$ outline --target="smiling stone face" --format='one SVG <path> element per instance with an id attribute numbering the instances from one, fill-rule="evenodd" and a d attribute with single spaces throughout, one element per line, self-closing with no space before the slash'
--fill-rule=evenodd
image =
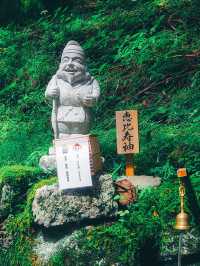
<path id="1" fill-rule="evenodd" d="M 77 73 L 85 73 L 85 67 L 83 58 L 77 54 L 73 53 L 67 53 L 60 64 L 59 68 L 59 72 L 63 72 L 61 73 L 72 76 L 76 76 Z"/>
<path id="2" fill-rule="evenodd" d="M 74 41 L 70 41 L 66 46 L 64 50 L 61 58 L 61 62 L 57 73 L 59 78 L 61 78 L 71 83 L 80 79 L 84 76 L 86 71 L 85 62 L 85 57 L 84 52 L 82 48 L 78 43 Z"/>
<path id="3" fill-rule="evenodd" d="M 65 57 L 63 59 L 61 64 L 65 66 L 65 70 L 68 72 L 76 72 L 76 71 L 80 69 L 78 68 L 83 68 L 84 64 L 84 61 L 82 57 L 75 53 L 67 53 Z"/>

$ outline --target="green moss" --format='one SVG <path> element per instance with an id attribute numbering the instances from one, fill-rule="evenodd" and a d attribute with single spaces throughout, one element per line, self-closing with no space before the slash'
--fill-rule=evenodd
<path id="1" fill-rule="evenodd" d="M 41 180 L 32 186 L 28 192 L 27 200 L 26 203 L 25 212 L 29 213 L 29 215 L 32 215 L 32 202 L 34 198 L 36 190 L 46 185 L 50 185 L 54 184 L 58 181 L 57 178 L 58 177 L 49 177 L 49 179 L 45 179 Z"/>
<path id="2" fill-rule="evenodd" d="M 173 228 L 175 221 L 176 214 L 180 211 L 180 200 L 178 196 L 178 187 L 179 183 L 175 180 L 172 182 L 167 181 L 163 183 L 157 188 L 148 188 L 139 192 L 137 202 L 124 209 L 119 212 L 118 220 L 105 225 L 95 226 L 90 226 L 90 228 L 83 229 L 76 237 L 77 248 L 71 247 L 67 247 L 53 256 L 50 261 L 52 266 L 63 265 L 67 261 L 68 265 L 97 265 L 100 260 L 103 265 L 107 266 L 118 263 L 123 266 L 142 265 L 142 261 L 146 260 L 146 264 L 149 260 L 156 262 L 158 260 L 160 252 L 169 252 L 170 245 L 178 243 L 178 237 L 179 233 Z M 186 203 L 185 209 L 192 218 L 192 214 Z M 173 247 L 173 254 L 177 254 L 178 245 Z M 196 228 L 195 221 L 191 219 L 191 227 Z"/>
<path id="3" fill-rule="evenodd" d="M 11 216 L 5 221 L 6 231 L 13 236 L 13 242 L 11 246 L 8 250 L 2 251 L 2 255 L 0 252 L 0 262 L 2 262 L 2 265 L 14 266 L 19 265 L 27 266 L 32 265 L 32 246 L 34 242 L 33 237 L 33 232 L 32 226 L 33 222 L 32 205 L 32 201 L 33 201 L 36 190 L 45 185 L 50 185 L 56 183 L 57 179 L 56 177 L 52 177 L 48 179 L 42 180 L 35 184 L 29 189 L 26 202 L 24 208 L 22 212 L 15 215 Z"/>
<path id="4" fill-rule="evenodd" d="M 87 264 L 94 253 L 94 262 L 105 255 L 111 262 L 118 261 L 129 264 L 128 256 L 137 262 L 137 255 L 147 240 L 153 238 L 152 233 L 157 237 L 158 242 L 164 242 L 159 236 L 168 226 L 172 226 L 175 216 L 179 209 L 178 192 L 176 180 L 176 171 L 179 166 L 186 166 L 191 177 L 191 182 L 199 203 L 200 184 L 199 179 L 200 159 L 199 154 L 200 146 L 199 131 L 200 114 L 199 109 L 200 89 L 199 30 L 200 22 L 198 1 L 182 0 L 178 1 L 168 0 L 158 0 L 132 1 L 128 0 L 84 1 L 70 1 L 69 8 L 57 10 L 54 14 L 40 15 L 39 6 L 26 1 L 29 12 L 33 10 L 41 17 L 30 24 L 23 18 L 26 27 L 9 25 L 0 29 L 0 78 L 1 82 L 0 101 L 1 132 L 0 137 L 0 165 L 23 164 L 36 166 L 40 157 L 47 152 L 52 138 L 49 119 L 52 108 L 45 102 L 44 95 L 45 87 L 51 76 L 56 72 L 62 50 L 66 42 L 71 39 L 79 41 L 85 49 L 89 71 L 100 83 L 102 95 L 99 102 L 92 110 L 94 120 L 92 132 L 98 133 L 105 162 L 105 170 L 113 173 L 114 178 L 124 172 L 124 156 L 117 155 L 115 145 L 116 139 L 114 110 L 139 109 L 140 153 L 134 156 L 137 174 L 151 174 L 160 176 L 165 183 L 157 190 L 146 190 L 140 193 L 139 202 L 128 209 L 129 213 L 122 212 L 118 222 L 111 225 L 109 229 L 105 226 L 95 228 L 88 236 L 88 232 L 83 232 L 83 240 L 79 243 L 83 248 L 82 261 L 87 258 Z M 29 245 L 20 251 L 20 246 L 26 238 L 32 222 L 31 204 L 36 188 L 55 181 L 42 181 L 46 177 L 37 168 L 17 165 L 0 168 L 0 190 L 4 184 L 12 185 L 15 194 L 9 211 L 14 216 L 9 218 L 8 228 L 13 234 L 18 228 L 23 232 L 16 242 L 16 253 L 12 256 L 19 262 L 18 253 L 25 266 L 22 255 L 29 253 Z M 66 256 L 75 266 L 79 258 L 74 249 Z M 60 255 L 54 259 L 55 264 L 64 263 L 64 257 Z M 112 252 L 117 258 L 111 258 Z M 194 227 L 193 216 L 190 211 Z M 126 238 L 121 233 L 127 234 Z M 188 213 L 190 208 L 186 206 Z M 117 244 L 114 249 L 115 240 Z"/>
<path id="5" fill-rule="evenodd" d="M 21 186 L 22 184 L 26 185 L 35 179 L 37 179 L 39 175 L 43 174 L 42 173 L 41 169 L 33 167 L 26 166 L 20 165 L 12 165 L 10 166 L 5 166 L 1 168 L 0 169 L 0 184 L 8 184 L 12 186 Z"/>
<path id="6" fill-rule="evenodd" d="M 17 216 L 11 217 L 11 219 L 7 221 L 7 226 L 8 232 L 12 233 L 16 232 L 16 229 L 22 232 L 28 228 L 30 229 L 30 227 L 33 221 L 32 210 L 32 202 L 34 198 L 36 190 L 40 188 L 45 185 L 51 185 L 57 182 L 57 177 L 51 177 L 48 179 L 41 180 L 36 183 L 28 190 L 27 195 L 26 203 L 25 203 L 23 212 L 18 214 Z M 21 227 L 21 231 L 20 229 Z"/>
<path id="7" fill-rule="evenodd" d="M 1 220 L 6 217 L 9 213 L 15 213 L 23 210 L 24 206 L 24 202 L 26 198 L 26 193 L 29 188 L 40 179 L 46 178 L 49 176 L 46 174 L 42 173 L 41 169 L 27 166 L 19 165 L 13 165 L 11 166 L 6 166 L 1 168 L 0 171 L 0 194 L 4 185 L 8 185 L 10 190 L 11 195 L 8 195 L 9 199 L 5 203 L 3 207 L 1 213 L 0 211 Z"/>

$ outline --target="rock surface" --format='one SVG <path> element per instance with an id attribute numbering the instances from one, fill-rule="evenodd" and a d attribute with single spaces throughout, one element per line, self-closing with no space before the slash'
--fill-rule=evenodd
<path id="1" fill-rule="evenodd" d="M 55 255 L 57 253 L 67 249 L 71 249 L 73 250 L 78 248 L 77 241 L 76 239 L 78 239 L 80 234 L 80 230 L 79 232 L 78 230 L 73 232 L 73 233 L 69 235 L 65 235 L 60 239 L 57 240 L 47 237 L 41 232 L 38 233 L 34 241 L 33 252 L 36 255 L 37 259 L 37 265 L 45 266 L 49 265 L 49 261 L 51 257 Z"/>
<path id="2" fill-rule="evenodd" d="M 183 232 L 182 233 L 182 255 L 186 255 L 185 256 L 189 255 L 196 254 L 199 252 L 200 248 L 200 233 L 198 229 L 197 228 L 193 228 L 187 231 Z M 179 234 L 181 232 L 179 232 L 172 229 L 167 231 L 163 232 L 162 236 L 161 255 L 163 257 L 168 257 L 175 256 L 178 254 Z"/>
<path id="3" fill-rule="evenodd" d="M 71 257 L 71 253 L 73 257 L 75 252 L 77 257 L 78 258 L 82 258 L 81 260 L 83 259 L 85 250 L 84 252 L 80 247 L 79 243 L 84 240 L 84 235 L 83 235 L 81 230 L 75 230 L 72 234 L 68 235 L 64 234 L 62 238 L 56 239 L 53 238 L 45 235 L 42 231 L 38 232 L 38 233 L 34 241 L 33 252 L 36 259 L 36 265 L 45 266 L 54 265 L 50 262 L 52 258 L 60 253 L 62 254 L 63 253 Z M 94 265 L 99 266 L 108 265 L 104 263 L 105 258 L 104 260 L 103 256 L 100 260 L 93 258 L 88 258 L 89 261 L 90 259 L 90 265 Z M 67 256 L 65 258 L 65 265 L 73 265 L 72 262 L 68 261 Z M 77 260 L 76 263 L 78 262 L 81 264 L 74 264 L 77 265 L 89 265 Z M 87 231 L 87 233 L 90 229 L 90 226 L 83 229 Z M 117 263 L 118 264 L 111 264 L 114 266 L 121 265 Z M 91 264 L 91 260 L 92 262 L 94 264 Z"/>
<path id="4" fill-rule="evenodd" d="M 45 155 L 41 157 L 39 163 L 39 165 L 45 172 L 56 173 L 56 156 L 54 155 Z"/>
<path id="5" fill-rule="evenodd" d="M 160 185 L 161 183 L 161 178 L 159 177 L 150 176 L 142 175 L 138 176 L 134 175 L 136 176 L 131 176 L 127 177 L 129 180 L 134 186 L 140 188 L 138 189 L 143 189 L 147 187 L 156 187 Z"/>
<path id="6" fill-rule="evenodd" d="M 79 244 L 85 237 L 81 232 L 81 230 L 74 230 L 72 234 L 67 234 L 63 233 L 62 237 L 56 238 L 49 235 L 44 234 L 41 230 L 36 237 L 34 243 L 33 251 L 37 258 L 38 265 L 45 266 L 49 266 L 49 260 L 58 253 L 65 251 L 65 253 L 71 254 L 72 251 L 76 251 L 77 255 L 79 254 L 83 254 L 83 251 L 80 249 Z M 177 257 L 178 251 L 178 242 L 179 234 L 172 229 L 171 231 L 163 231 L 163 239 L 161 249 L 161 253 L 160 253 L 162 261 L 166 261 L 168 266 L 174 256 Z M 192 229 L 187 232 L 183 234 L 182 251 L 182 256 L 186 255 L 189 256 L 194 254 L 198 254 L 200 246 L 200 240 L 199 233 L 196 229 Z M 100 261 L 96 261 L 95 265 L 105 265 Z M 84 230 L 88 231 L 91 227 L 85 227 Z M 120 263 L 115 265 L 121 265 Z"/>
<path id="7" fill-rule="evenodd" d="M 10 211 L 13 200 L 14 194 L 14 192 L 10 185 L 6 184 L 2 187 L 2 188 L 0 192 L 0 221 L 8 215 Z"/>
<path id="8" fill-rule="evenodd" d="M 91 188 L 73 191 L 63 192 L 65 191 L 59 191 L 58 185 L 45 186 L 37 190 L 35 196 L 32 206 L 32 209 L 34 217 L 34 221 L 38 224 L 48 228 L 48 227 L 64 225 L 68 223 L 81 222 L 85 220 L 113 217 L 116 216 L 118 209 L 118 205 L 114 200 L 113 202 L 114 192 L 115 192 L 111 175 L 101 175 L 100 177 L 95 179 L 93 187 Z"/>
<path id="9" fill-rule="evenodd" d="M 0 226 L 0 251 L 6 250 L 7 249 L 12 245 L 14 236 L 13 236 L 6 231 L 6 227 L 4 223 L 1 223 Z"/>

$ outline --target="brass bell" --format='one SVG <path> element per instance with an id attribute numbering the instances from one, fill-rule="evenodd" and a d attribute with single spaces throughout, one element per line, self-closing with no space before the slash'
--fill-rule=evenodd
<path id="1" fill-rule="evenodd" d="M 181 211 L 176 217 L 176 223 L 174 227 L 175 229 L 180 230 L 188 230 L 190 228 L 189 221 L 189 215 L 183 211 Z"/>
<path id="2" fill-rule="evenodd" d="M 189 216 L 188 214 L 184 212 L 184 204 L 185 188 L 184 184 L 181 179 L 181 182 L 179 187 L 180 205 L 180 212 L 176 217 L 176 222 L 174 228 L 178 230 L 188 230 L 190 228 L 189 221 Z M 182 177 L 187 176 L 186 169 L 184 168 L 182 168 L 178 170 L 178 177 Z"/>

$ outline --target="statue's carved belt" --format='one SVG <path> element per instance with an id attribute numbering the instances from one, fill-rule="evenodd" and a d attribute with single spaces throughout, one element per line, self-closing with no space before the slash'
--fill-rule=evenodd
<path id="1" fill-rule="evenodd" d="M 77 122 L 82 123 L 86 121 L 86 113 L 83 107 L 64 106 L 63 106 L 59 106 L 61 107 L 58 107 L 57 120 L 59 122 Z"/>

